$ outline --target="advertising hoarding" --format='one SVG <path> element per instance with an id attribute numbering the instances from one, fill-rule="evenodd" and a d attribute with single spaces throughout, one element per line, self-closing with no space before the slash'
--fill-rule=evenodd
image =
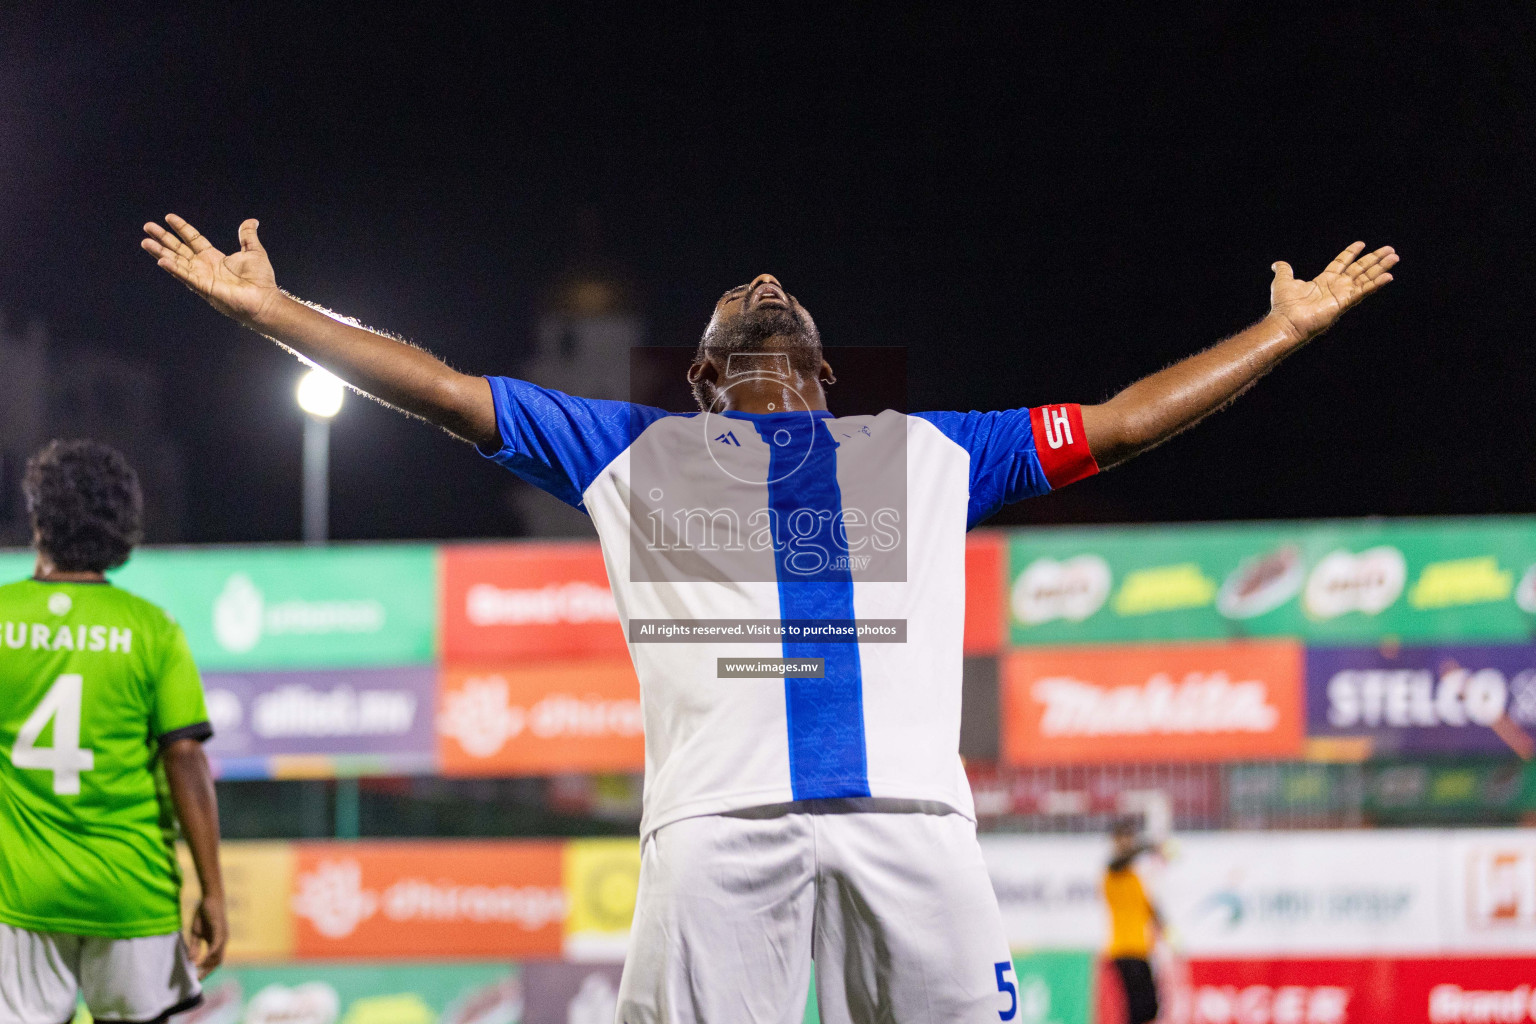
<path id="1" fill-rule="evenodd" d="M 1302 749 L 1302 650 L 1294 641 L 1273 640 L 1212 644 L 1129 645 L 1095 648 L 1028 648 L 1006 654 L 1002 670 L 1003 760 L 1014 765 L 1092 762 L 1255 760 L 1296 756 Z"/>
<path id="2" fill-rule="evenodd" d="M 579 960 L 609 960 L 621 962 L 628 948 L 630 929 L 636 905 L 641 864 L 640 846 L 636 840 L 628 838 L 573 839 L 565 843 L 563 853 L 563 874 L 568 908 L 565 923 L 564 952 L 567 957 Z"/>
<path id="3" fill-rule="evenodd" d="M 1173 1024 L 1517 1024 L 1536 1022 L 1536 958 L 1381 958 L 1363 959 L 1292 959 L 1192 960 L 1187 964 L 1188 980 L 1166 994 L 1172 1006 L 1164 1019 Z"/>
<path id="4" fill-rule="evenodd" d="M 965 603 L 964 650 L 967 655 L 995 655 L 1003 645 L 1006 629 L 1003 602 L 1008 558 L 1007 535 L 998 531 L 980 530 L 968 534 L 965 551 Z"/>
<path id="5" fill-rule="evenodd" d="M 211 672 L 204 675 L 204 688 L 214 736 L 205 748 L 224 778 L 261 777 L 284 774 L 280 767 L 285 759 L 335 758 L 349 763 L 353 774 L 413 774 L 433 771 L 436 759 L 435 714 L 438 670 L 431 666 L 288 672 Z"/>
<path id="6" fill-rule="evenodd" d="M 1388 645 L 1315 648 L 1307 650 L 1308 735 L 1368 738 L 1374 754 L 1521 754 L 1529 759 L 1536 749 L 1536 645 Z"/>
<path id="7" fill-rule="evenodd" d="M 219 848 L 230 933 L 225 955 L 230 963 L 279 961 L 291 958 L 294 953 L 294 924 L 288 897 L 292 890 L 297 852 L 291 843 L 276 841 L 223 842 Z M 201 896 L 195 867 L 186 844 L 177 844 L 183 879 L 181 898 L 183 920 L 190 921 Z"/>
<path id="8" fill-rule="evenodd" d="M 628 654 L 599 546 L 592 542 L 566 543 L 449 544 L 442 548 L 443 582 L 442 592 L 443 656 L 449 662 L 518 662 L 530 660 L 621 658 Z"/>
<path id="9" fill-rule="evenodd" d="M 1446 886 L 1448 901 L 1447 925 L 1448 943 L 1457 949 L 1531 954 L 1536 951 L 1536 830 L 1478 829 L 1453 832 L 1446 835 Z"/>
<path id="10" fill-rule="evenodd" d="M 567 903 L 563 886 L 561 844 L 556 841 L 455 841 L 298 843 L 291 907 L 295 920 L 296 954 L 303 958 L 390 957 L 559 956 Z"/>
<path id="11" fill-rule="evenodd" d="M 438 702 L 437 724 L 441 769 L 444 775 L 536 775 L 589 771 L 641 771 L 644 767 L 643 727 L 637 679 L 631 663 L 626 659 L 591 662 L 560 662 L 498 668 L 444 668 Z"/>
<path id="12" fill-rule="evenodd" d="M 182 625 L 199 666 L 206 671 L 380 666 L 429 663 L 437 656 L 437 550 L 429 545 L 402 544 L 311 547 L 148 548 L 135 553 L 126 566 L 112 574 L 113 582 L 165 608 Z"/>
<path id="13" fill-rule="evenodd" d="M 1480 519 L 1347 521 L 1277 524 L 1207 524 L 1171 527 L 1082 528 L 1017 531 L 1010 536 L 1010 641 L 1017 645 L 1290 636 L 1321 644 L 1369 642 L 1388 635 L 1408 641 L 1527 640 L 1536 621 L 1536 521 L 1522 516 Z"/>
<path id="14" fill-rule="evenodd" d="M 203 1006 L 172 1018 L 177 1024 L 513 1024 L 541 1019 L 525 1015 L 524 983 L 517 966 L 508 962 L 466 962 L 462 963 L 398 962 L 383 964 L 294 965 L 223 968 L 205 981 Z"/>

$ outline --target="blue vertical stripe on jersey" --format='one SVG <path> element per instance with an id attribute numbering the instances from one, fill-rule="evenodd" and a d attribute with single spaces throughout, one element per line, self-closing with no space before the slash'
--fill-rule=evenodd
<path id="1" fill-rule="evenodd" d="M 775 561 L 781 619 L 851 620 L 855 618 L 852 581 L 845 538 L 841 529 L 842 501 L 837 479 L 837 445 L 825 424 L 827 414 L 751 416 L 760 438 L 770 446 L 768 497 L 774 520 Z M 859 647 L 858 643 L 783 641 L 785 658 L 824 658 L 824 678 L 785 678 L 791 788 L 796 800 L 869 795 Z"/>

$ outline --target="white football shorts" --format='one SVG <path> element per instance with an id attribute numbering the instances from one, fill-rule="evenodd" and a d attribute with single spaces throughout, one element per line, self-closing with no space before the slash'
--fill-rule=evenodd
<path id="1" fill-rule="evenodd" d="M 1017 1004 L 1005 931 L 972 821 L 943 807 L 882 799 L 809 801 L 674 821 L 644 840 L 637 907 L 619 994 L 616 1024 L 798 1024 L 804 1016 L 813 957 L 820 1019 L 827 1024 L 862 1024 L 879 1021 L 997 1024 L 1016 1015 Z"/>
<path id="2" fill-rule="evenodd" d="M 0 923 L 0 1024 L 65 1024 L 74 1018 L 78 999 L 82 997 L 97 1024 L 149 1024 L 199 1004 L 202 991 L 181 934 L 121 939 L 34 932 Z"/>

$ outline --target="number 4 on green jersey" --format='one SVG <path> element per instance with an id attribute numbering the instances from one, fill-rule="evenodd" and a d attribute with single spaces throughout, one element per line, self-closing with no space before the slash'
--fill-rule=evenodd
<path id="1" fill-rule="evenodd" d="M 57 795 L 78 795 L 80 791 L 80 772 L 94 768 L 94 751 L 80 748 L 81 707 L 83 695 L 83 677 L 78 674 L 65 674 L 59 676 L 32 713 L 21 726 L 10 758 L 17 768 L 53 771 L 52 790 Z M 54 725 L 51 747 L 39 747 L 37 741 L 51 719 Z"/>

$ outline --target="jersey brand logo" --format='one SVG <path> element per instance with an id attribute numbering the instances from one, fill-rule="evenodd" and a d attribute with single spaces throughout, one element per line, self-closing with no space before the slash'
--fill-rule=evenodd
<path id="1" fill-rule="evenodd" d="M 736 438 L 733 432 L 728 431 L 718 436 L 713 440 L 730 445 L 734 445 L 740 447 L 740 443 Z"/>
<path id="2" fill-rule="evenodd" d="M 1066 445 L 1074 443 L 1067 411 L 1064 407 L 1046 408 L 1043 419 L 1047 443 L 1051 449 L 1059 449 Z"/>

